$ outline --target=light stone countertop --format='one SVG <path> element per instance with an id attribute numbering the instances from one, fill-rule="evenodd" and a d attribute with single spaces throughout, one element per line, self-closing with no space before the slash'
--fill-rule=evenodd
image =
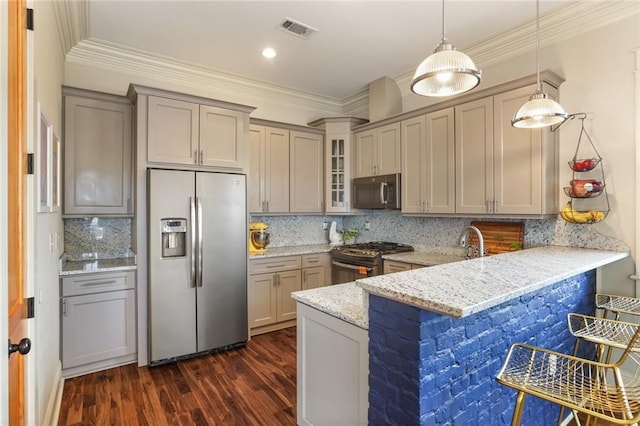
<path id="1" fill-rule="evenodd" d="M 406 252 L 387 255 L 383 255 L 383 259 L 397 261 L 425 266 L 431 266 L 466 260 L 464 255 L 447 254 L 427 251 L 416 251 L 412 252 Z"/>
<path id="2" fill-rule="evenodd" d="M 65 259 L 60 259 L 60 267 L 59 276 L 65 276 L 90 273 L 136 270 L 136 258 L 134 255 L 133 257 L 106 259 L 69 260 Z"/>
<path id="3" fill-rule="evenodd" d="M 297 301 L 364 329 L 368 329 L 368 316 L 365 312 L 365 308 L 369 306 L 365 302 L 366 295 L 362 289 L 356 286 L 354 282 L 341 284 L 300 291 L 291 293 L 292 298 Z"/>
<path id="4" fill-rule="evenodd" d="M 328 244 L 316 244 L 312 245 L 289 246 L 279 247 L 267 247 L 266 252 L 262 254 L 250 253 L 249 259 L 253 259 L 299 255 L 321 253 L 328 253 L 332 247 Z"/>
<path id="5" fill-rule="evenodd" d="M 427 310 L 459 318 L 474 314 L 562 280 L 619 260 L 629 256 L 627 252 L 610 251 L 554 246 L 544 246 L 525 250 L 441 265 L 409 271 L 357 280 L 356 285 L 363 288 L 366 292 Z"/>

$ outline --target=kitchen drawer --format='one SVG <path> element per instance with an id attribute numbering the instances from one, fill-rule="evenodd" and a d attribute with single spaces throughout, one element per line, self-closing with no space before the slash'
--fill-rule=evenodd
<path id="1" fill-rule="evenodd" d="M 328 265 L 330 261 L 328 253 L 319 253 L 315 254 L 302 255 L 302 268 L 322 266 Z"/>
<path id="2" fill-rule="evenodd" d="M 249 263 L 250 265 L 250 275 L 290 270 L 297 269 L 301 269 L 301 256 L 285 256 L 283 257 L 279 257 L 259 259 L 251 259 Z"/>
<path id="3" fill-rule="evenodd" d="M 130 289 L 135 289 L 135 271 L 121 271 L 119 272 L 106 272 L 91 274 L 80 274 L 62 278 L 62 283 L 61 296 L 64 297 L 78 295 L 90 294 Z"/>

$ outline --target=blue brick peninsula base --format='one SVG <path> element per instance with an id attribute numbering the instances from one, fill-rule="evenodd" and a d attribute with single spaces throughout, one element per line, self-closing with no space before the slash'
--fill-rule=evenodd
<path id="1" fill-rule="evenodd" d="M 573 351 L 574 340 L 568 331 L 566 316 L 571 312 L 594 314 L 595 271 L 590 271 L 548 286 L 540 290 L 470 316 L 458 319 L 424 310 L 374 295 L 369 295 L 369 425 L 509 425 L 512 416 L 516 392 L 497 383 L 495 378 L 512 343 L 524 342 L 568 353 Z M 525 404 L 522 423 L 526 425 L 542 425 L 555 424 L 559 411 L 557 406 L 529 395 Z"/>

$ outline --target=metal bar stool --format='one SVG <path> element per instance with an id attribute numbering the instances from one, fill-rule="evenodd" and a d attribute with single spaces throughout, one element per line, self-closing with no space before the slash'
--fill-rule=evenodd
<path id="1" fill-rule="evenodd" d="M 615 313 L 614 319 L 619 320 L 620 314 L 624 313 L 632 315 L 640 316 L 640 299 L 636 298 L 614 295 L 600 293 L 596 293 L 596 307 L 604 310 L 603 317 L 607 317 L 610 312 Z"/>
<path id="2" fill-rule="evenodd" d="M 518 391 L 511 425 L 520 425 L 525 399 L 528 394 L 532 395 L 594 418 L 602 419 L 615 424 L 637 424 L 640 420 L 640 376 L 637 368 L 634 377 L 625 381 L 622 376 L 620 368 L 627 359 L 631 359 L 640 366 L 640 327 L 635 324 L 600 318 L 574 314 L 570 314 L 569 322 L 573 332 L 600 344 L 625 349 L 618 361 L 612 364 L 580 358 L 525 344 L 513 344 L 497 377 L 498 382 Z"/>

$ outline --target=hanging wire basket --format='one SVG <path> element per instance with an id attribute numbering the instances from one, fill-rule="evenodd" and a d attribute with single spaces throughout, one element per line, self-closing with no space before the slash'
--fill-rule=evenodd
<path id="1" fill-rule="evenodd" d="M 584 126 L 584 120 L 587 114 L 576 114 L 581 121 L 581 128 L 574 156 L 568 164 L 573 173 L 573 177 L 570 182 L 570 186 L 564 187 L 564 192 L 570 199 L 561 210 L 561 217 L 568 222 L 573 223 L 588 224 L 600 222 L 605 219 L 611 209 L 607 193 L 602 159 Z"/>

